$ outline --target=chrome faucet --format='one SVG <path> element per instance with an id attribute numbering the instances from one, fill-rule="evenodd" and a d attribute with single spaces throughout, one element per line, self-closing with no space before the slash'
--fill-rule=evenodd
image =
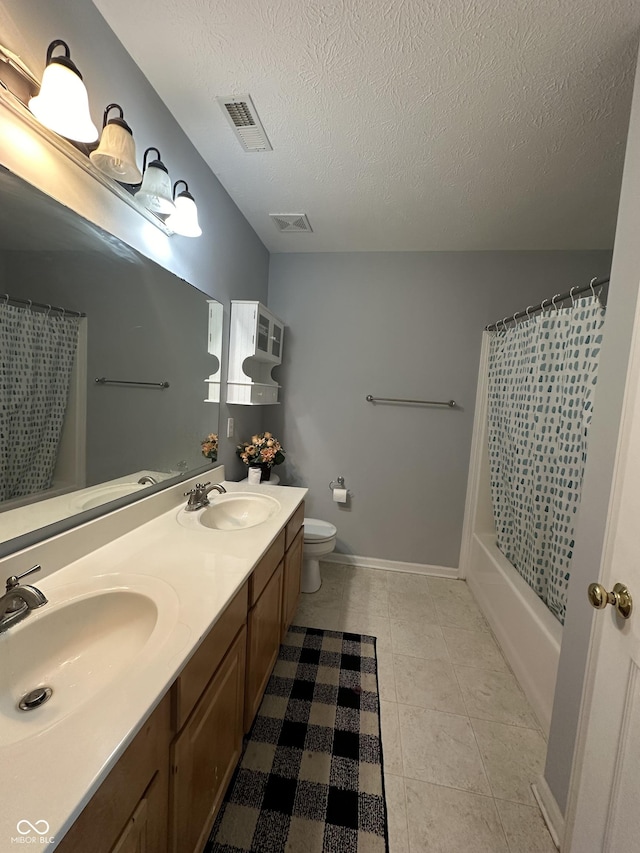
<path id="1" fill-rule="evenodd" d="M 208 483 L 196 483 L 193 489 L 184 493 L 184 495 L 189 497 L 189 501 L 185 507 L 186 511 L 195 511 L 205 507 L 209 504 L 208 496 L 211 491 L 216 490 L 221 494 L 226 493 L 225 487 L 220 484 L 212 484 Z"/>
<path id="2" fill-rule="evenodd" d="M 137 482 L 138 484 L 143 485 L 149 485 L 158 483 L 157 479 L 149 475 L 143 475 Z"/>
<path id="3" fill-rule="evenodd" d="M 35 587 L 28 585 L 20 585 L 19 580 L 26 576 L 41 570 L 41 565 L 36 565 L 20 575 L 7 577 L 6 584 L 6 592 L 0 599 L 0 634 L 26 617 L 31 611 L 40 607 L 47 603 L 47 599 L 43 593 Z"/>

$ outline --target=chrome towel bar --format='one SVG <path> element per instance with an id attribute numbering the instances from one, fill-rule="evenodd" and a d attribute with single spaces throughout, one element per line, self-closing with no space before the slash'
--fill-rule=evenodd
<path id="1" fill-rule="evenodd" d="M 444 406 L 454 408 L 457 406 L 456 401 L 452 400 L 446 401 L 435 401 L 410 399 L 390 398 L 373 397 L 372 395 L 366 395 L 366 401 L 373 403 L 379 402 L 386 403 L 400 403 L 425 405 Z"/>
<path id="2" fill-rule="evenodd" d="M 102 377 L 95 379 L 95 383 L 104 385 L 107 384 L 134 385 L 140 386 L 157 387 L 164 389 L 169 388 L 171 384 L 167 381 L 157 382 L 151 382 L 120 380 L 113 380 Z"/>

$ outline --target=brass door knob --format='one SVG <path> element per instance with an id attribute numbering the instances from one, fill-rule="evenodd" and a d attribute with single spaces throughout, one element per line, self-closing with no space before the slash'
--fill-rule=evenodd
<path id="1" fill-rule="evenodd" d="M 609 604 L 615 607 L 616 611 L 622 618 L 627 619 L 630 617 L 633 606 L 632 598 L 627 587 L 623 584 L 619 583 L 615 584 L 612 592 L 608 592 L 601 584 L 593 583 L 588 586 L 588 596 L 590 604 L 596 609 L 600 610 L 605 608 Z"/>

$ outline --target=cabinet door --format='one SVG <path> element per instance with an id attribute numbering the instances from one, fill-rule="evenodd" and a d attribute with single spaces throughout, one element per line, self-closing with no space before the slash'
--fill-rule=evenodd
<path id="1" fill-rule="evenodd" d="M 282 359 L 283 325 L 273 318 L 271 325 L 270 334 L 270 352 L 274 359 L 279 363 Z"/>
<path id="2" fill-rule="evenodd" d="M 161 783 L 160 774 L 157 774 L 139 803 L 125 829 L 110 853 L 153 853 L 161 847 L 166 850 L 166 786 Z"/>
<path id="3" fill-rule="evenodd" d="M 284 566 L 283 599 L 282 638 L 286 633 L 296 612 L 300 595 L 302 561 L 303 557 L 303 542 L 304 528 L 301 528 L 296 535 L 290 547 L 285 555 Z"/>
<path id="4" fill-rule="evenodd" d="M 257 307 L 257 319 L 255 345 L 257 353 L 269 354 L 271 350 L 270 343 L 271 328 L 270 315 L 259 306 Z"/>
<path id="5" fill-rule="evenodd" d="M 170 850 L 174 853 L 201 853 L 225 792 L 241 753 L 243 729 L 243 699 L 245 680 L 246 628 L 242 628 L 172 747 Z"/>
<path id="6" fill-rule="evenodd" d="M 267 684 L 278 655 L 281 637 L 283 566 L 284 560 L 278 566 L 249 613 L 248 623 L 247 662 L 245 701 L 244 730 L 248 731 L 255 717 Z"/>

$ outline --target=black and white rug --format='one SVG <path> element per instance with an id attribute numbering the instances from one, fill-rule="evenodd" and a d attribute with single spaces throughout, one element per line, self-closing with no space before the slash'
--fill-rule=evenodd
<path id="1" fill-rule="evenodd" d="M 384 794 L 375 637 L 292 626 L 286 637 L 238 767 L 204 853 L 385 853 L 388 849 L 387 817 Z"/>

